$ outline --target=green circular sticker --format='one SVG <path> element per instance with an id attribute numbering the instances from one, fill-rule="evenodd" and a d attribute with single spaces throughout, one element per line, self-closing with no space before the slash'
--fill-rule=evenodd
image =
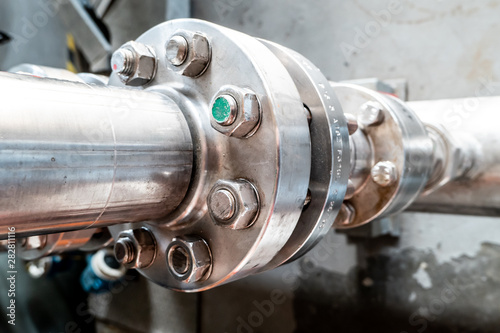
<path id="1" fill-rule="evenodd" d="M 215 120 L 220 123 L 224 123 L 225 122 L 229 119 L 231 112 L 231 107 L 229 103 L 225 97 L 218 97 L 215 101 L 212 107 L 212 115 Z"/>

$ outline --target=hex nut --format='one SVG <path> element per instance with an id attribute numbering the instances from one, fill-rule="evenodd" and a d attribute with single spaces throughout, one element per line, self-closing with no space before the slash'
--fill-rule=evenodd
<path id="1" fill-rule="evenodd" d="M 172 69 L 182 75 L 195 78 L 203 74 L 209 66 L 211 58 L 211 51 L 210 44 L 206 36 L 200 32 L 194 32 L 183 30 L 179 30 L 170 37 L 169 41 L 175 40 L 178 35 L 187 41 L 187 53 L 182 62 L 170 62 Z"/>
<path id="2" fill-rule="evenodd" d="M 176 279 L 185 283 L 190 283 L 204 281 L 210 276 L 212 269 L 212 257 L 210 249 L 207 243 L 201 238 L 197 236 L 190 235 L 186 236 L 181 236 L 173 238 L 172 242 L 168 246 L 166 250 L 167 265 L 170 272 L 174 277 Z"/>
<path id="3" fill-rule="evenodd" d="M 134 260 L 135 256 L 135 249 L 134 244 L 132 239 L 128 237 L 120 237 L 116 242 L 114 246 L 114 254 L 117 261 L 125 265 L 130 263 Z"/>
<path id="4" fill-rule="evenodd" d="M 141 86 L 151 81 L 156 76 L 157 62 L 154 50 L 149 46 L 133 41 L 129 41 L 113 54 L 111 62 L 113 71 L 115 72 L 123 83 L 130 86 Z"/>
<path id="5" fill-rule="evenodd" d="M 260 206 L 258 193 L 254 186 L 249 181 L 242 179 L 238 179 L 236 180 L 219 180 L 213 187 L 208 196 L 207 202 L 210 214 L 214 222 L 220 226 L 236 230 L 248 228 L 255 222 L 258 216 Z M 223 191 L 228 191 L 234 198 L 234 213 L 228 218 L 224 219 L 220 218 L 220 214 L 214 213 L 219 210 L 220 210 L 215 199 L 217 194 Z"/>
<path id="6" fill-rule="evenodd" d="M 338 214 L 335 220 L 334 225 L 334 226 L 341 227 L 345 227 L 351 225 L 354 219 L 355 215 L 355 211 L 354 207 L 350 204 L 346 202 L 344 202 L 341 206 Z"/>
<path id="7" fill-rule="evenodd" d="M 42 249 L 47 245 L 48 237 L 47 235 L 41 235 L 39 236 L 31 236 L 23 239 L 22 243 L 22 247 L 26 250 L 38 250 Z"/>
<path id="8" fill-rule="evenodd" d="M 387 161 L 381 161 L 372 167 L 371 172 L 371 177 L 373 181 L 377 184 L 382 187 L 386 187 L 391 185 L 397 180 L 398 176 L 397 172 L 396 167 L 393 162 Z"/>
<path id="9" fill-rule="evenodd" d="M 365 128 L 371 126 L 375 126 L 380 125 L 384 121 L 384 117 L 383 106 L 378 102 L 374 101 L 370 101 L 363 104 L 357 118 L 358 123 Z"/>
<path id="10" fill-rule="evenodd" d="M 237 112 L 234 120 L 228 125 L 221 124 L 215 119 L 211 111 L 211 125 L 214 129 L 223 134 L 228 136 L 232 136 L 240 138 L 247 138 L 252 136 L 257 130 L 260 123 L 261 115 L 261 108 L 259 100 L 256 94 L 249 89 L 232 86 L 223 86 L 215 95 L 211 103 L 212 107 L 219 97 L 228 95 L 233 97 L 237 104 Z"/>
<path id="11" fill-rule="evenodd" d="M 148 229 L 143 227 L 138 229 L 127 230 L 120 233 L 115 244 L 115 258 L 127 268 L 147 268 L 153 263 L 156 256 L 156 242 L 154 237 Z"/>

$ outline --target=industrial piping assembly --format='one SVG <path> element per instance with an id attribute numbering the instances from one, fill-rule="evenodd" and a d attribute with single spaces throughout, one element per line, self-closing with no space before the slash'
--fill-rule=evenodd
<path id="1" fill-rule="evenodd" d="M 445 110 L 468 109 L 469 100 L 404 102 L 395 97 L 354 85 L 329 82 L 319 69 L 301 55 L 282 46 L 203 21 L 195 20 L 173 20 L 158 26 L 117 50 L 112 57 L 113 74 L 108 78 L 90 74 L 76 74 L 24 64 L 0 75 L 3 107 L 0 128 L 1 235 L 5 240 L 9 227 L 15 227 L 23 257 L 29 260 L 72 249 L 96 250 L 113 244 L 117 261 L 163 286 L 180 291 L 201 291 L 259 272 L 271 269 L 300 257 L 318 243 L 331 227 L 343 229 L 356 227 L 407 209 L 499 216 L 500 152 L 495 145 L 500 135 L 493 124 L 484 124 L 500 101 L 497 97 L 475 99 L 475 118 L 455 117 Z"/>

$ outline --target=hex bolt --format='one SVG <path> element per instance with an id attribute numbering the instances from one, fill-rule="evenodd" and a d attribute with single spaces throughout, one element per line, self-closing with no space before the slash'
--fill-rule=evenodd
<path id="1" fill-rule="evenodd" d="M 148 229 L 143 227 L 143 228 L 122 231 L 119 235 L 114 248 L 114 253 L 117 261 L 121 263 L 128 268 L 147 268 L 153 263 L 156 256 L 156 242 L 154 236 Z"/>
<path id="2" fill-rule="evenodd" d="M 358 123 L 357 119 L 354 115 L 347 113 L 345 115 L 347 122 L 348 131 L 349 135 L 352 135 L 357 131 L 358 127 Z"/>
<path id="3" fill-rule="evenodd" d="M 384 118 L 383 107 L 379 102 L 373 101 L 369 101 L 362 105 L 359 113 L 357 119 L 358 123 L 364 127 L 375 126 L 379 125 L 383 122 Z"/>
<path id="4" fill-rule="evenodd" d="M 184 37 L 179 35 L 175 35 L 170 38 L 166 45 L 166 55 L 167 59 L 171 64 L 175 66 L 179 66 L 183 64 L 186 60 L 188 54 L 189 46 L 187 41 Z"/>
<path id="5" fill-rule="evenodd" d="M 393 162 L 387 161 L 381 161 L 371 168 L 371 177 L 374 182 L 380 186 L 385 187 L 392 185 L 396 181 L 398 177 L 396 167 Z"/>
<path id="6" fill-rule="evenodd" d="M 219 124 L 223 126 L 228 126 L 234 123 L 235 120 L 238 113 L 238 105 L 236 101 L 232 96 L 227 94 L 219 95 L 215 100 L 212 105 L 212 118 Z"/>
<path id="7" fill-rule="evenodd" d="M 176 279 L 185 283 L 192 283 L 205 280 L 210 276 L 212 269 L 212 257 L 210 249 L 207 243 L 203 239 L 198 236 L 191 235 L 174 237 L 172 241 L 168 246 L 166 250 L 167 265 L 170 272 L 174 277 Z"/>
<path id="8" fill-rule="evenodd" d="M 212 100 L 211 119 L 211 124 L 214 129 L 227 136 L 231 136 L 241 138 L 248 138 L 255 134 L 260 124 L 261 112 L 260 102 L 258 96 L 250 89 L 228 85 L 221 87 Z"/>
<path id="9" fill-rule="evenodd" d="M 210 215 L 216 224 L 222 227 L 238 230 L 250 227 L 255 221 L 258 215 L 259 209 L 259 197 L 256 188 L 248 181 L 244 179 L 238 179 L 234 180 L 219 180 L 214 186 L 210 192 L 207 199 L 207 204 Z"/>
<path id="10" fill-rule="evenodd" d="M 122 237 L 115 243 L 114 250 L 115 257 L 118 262 L 122 264 L 130 264 L 135 258 L 134 242 L 128 237 Z"/>
<path id="11" fill-rule="evenodd" d="M 200 76 L 208 69 L 211 59 L 211 47 L 208 39 L 203 33 L 184 30 L 179 30 L 170 38 L 166 45 L 166 56 L 174 71 L 188 77 L 195 78 Z"/>
<path id="12" fill-rule="evenodd" d="M 227 190 L 222 188 L 217 190 L 212 193 L 209 200 L 210 204 L 209 208 L 212 214 L 217 220 L 222 221 L 228 221 L 234 216 L 236 207 L 235 198 L 233 194 Z"/>
<path id="13" fill-rule="evenodd" d="M 135 66 L 135 55 L 133 51 L 125 48 L 121 48 L 114 52 L 111 59 L 111 63 L 112 69 L 115 73 L 127 76 L 129 76 L 133 73 Z"/>
<path id="14" fill-rule="evenodd" d="M 48 236 L 46 235 L 42 235 L 40 236 L 32 236 L 24 238 L 20 241 L 21 248 L 22 246 L 24 250 L 40 250 L 44 248 L 47 244 Z"/>
<path id="15" fill-rule="evenodd" d="M 156 73 L 157 61 L 156 56 L 152 48 L 144 44 L 133 41 L 130 41 L 125 44 L 119 49 L 113 53 L 111 60 L 111 66 L 113 70 L 124 84 L 131 86 L 140 86 L 148 83 L 155 77 Z"/>
<path id="16" fill-rule="evenodd" d="M 354 207 L 350 204 L 346 202 L 344 202 L 341 206 L 338 214 L 336 219 L 334 223 L 334 226 L 345 227 L 350 225 L 353 223 L 355 215 L 355 211 Z"/>

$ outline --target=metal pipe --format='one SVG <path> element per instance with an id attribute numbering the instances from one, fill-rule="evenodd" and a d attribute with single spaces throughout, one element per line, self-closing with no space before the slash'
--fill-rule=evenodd
<path id="1" fill-rule="evenodd" d="M 0 112 L 0 239 L 5 238 L 9 227 L 14 227 L 20 236 L 76 230 L 120 223 L 160 219 L 175 209 L 184 197 L 189 184 L 193 157 L 192 142 L 188 126 L 178 106 L 170 99 L 157 93 L 84 84 L 75 82 L 43 79 L 18 74 L 0 73 L 0 89 L 2 97 Z"/>
<path id="2" fill-rule="evenodd" d="M 474 97 L 472 98 L 445 100 L 411 102 L 407 104 L 418 114 L 421 120 L 433 128 L 438 129 L 445 140 L 448 152 L 442 176 L 446 181 L 437 189 L 425 192 L 410 206 L 409 210 L 419 211 L 473 215 L 500 216 L 500 132 L 498 128 L 499 120 L 500 97 Z"/>

